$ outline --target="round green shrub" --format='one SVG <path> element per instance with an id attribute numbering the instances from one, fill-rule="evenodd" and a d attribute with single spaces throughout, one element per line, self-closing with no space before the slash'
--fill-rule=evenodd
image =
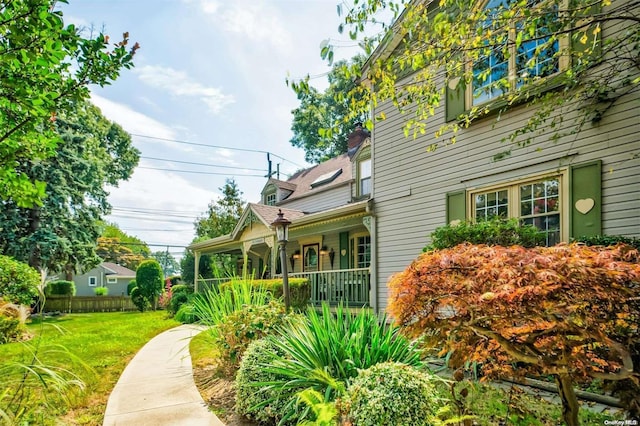
<path id="1" fill-rule="evenodd" d="M 236 411 L 241 414 L 257 421 L 272 424 L 277 423 L 287 411 L 286 407 L 296 403 L 296 396 L 294 390 L 284 391 L 278 388 L 258 385 L 261 383 L 279 381 L 284 380 L 281 376 L 268 370 L 267 366 L 277 358 L 283 355 L 275 345 L 266 339 L 259 339 L 250 343 L 245 352 L 237 372 L 235 381 L 236 389 Z M 257 404 L 261 406 L 256 408 Z"/>
<path id="2" fill-rule="evenodd" d="M 177 313 L 180 308 L 185 304 L 189 302 L 189 294 L 187 294 L 185 290 L 180 292 L 174 293 L 172 291 L 172 296 L 168 306 L 167 307 L 168 311 L 173 314 Z"/>
<path id="3" fill-rule="evenodd" d="M 40 274 L 33 268 L 8 256 L 0 255 L 0 297 L 6 301 L 11 303 L 27 305 L 31 305 L 33 301 L 39 294 L 38 289 L 40 282 Z"/>
<path id="4" fill-rule="evenodd" d="M 127 286 L 127 295 L 131 296 L 132 292 L 133 289 L 137 287 L 137 284 L 135 279 L 131 279 L 133 280 L 130 280 Z"/>
<path id="5" fill-rule="evenodd" d="M 74 296 L 76 293 L 76 289 L 74 281 L 60 280 L 55 280 L 47 283 L 45 289 L 45 295 L 50 296 L 50 295 L 59 296 Z"/>
<path id="6" fill-rule="evenodd" d="M 96 296 L 107 296 L 108 294 L 108 290 L 110 290 L 106 287 L 96 287 L 94 291 Z"/>
<path id="7" fill-rule="evenodd" d="M 354 426 L 376 426 L 380 425 L 417 426 L 429 426 L 441 403 L 434 384 L 435 377 L 415 368 L 399 363 L 388 362 L 374 365 L 368 369 L 362 370 L 346 391 L 345 401 L 348 408 L 348 417 Z"/>
<path id="8" fill-rule="evenodd" d="M 138 267 L 136 271 L 136 279 L 137 287 L 140 291 L 141 296 L 145 298 L 151 306 L 155 309 L 158 296 L 162 293 L 164 286 L 164 276 L 163 271 L 160 265 L 156 260 L 150 259 L 142 262 Z"/>
<path id="9" fill-rule="evenodd" d="M 131 300 L 136 307 L 137 307 L 140 312 L 144 312 L 149 307 L 149 303 L 147 299 L 143 296 L 139 288 L 137 287 L 136 287 L 132 289 L 130 294 Z"/>
<path id="10" fill-rule="evenodd" d="M 191 286 L 184 284 L 174 284 L 176 285 L 172 285 L 171 290 L 173 295 L 174 295 L 178 293 L 193 294 L 194 290 L 193 286 Z"/>

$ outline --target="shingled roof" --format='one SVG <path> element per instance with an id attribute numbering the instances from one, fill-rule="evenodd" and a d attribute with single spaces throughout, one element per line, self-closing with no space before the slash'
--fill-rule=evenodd
<path id="1" fill-rule="evenodd" d="M 104 262 L 100 264 L 106 271 L 106 275 L 112 275 L 122 277 L 131 278 L 135 278 L 136 272 L 130 269 L 120 265 L 110 262 Z"/>
<path id="2" fill-rule="evenodd" d="M 342 185 L 352 180 L 352 172 L 351 161 L 347 153 L 331 159 L 312 167 L 299 171 L 286 181 L 289 185 L 295 185 L 293 191 L 283 202 L 305 196 L 313 192 L 326 190 L 326 189 Z M 319 184 L 319 179 L 329 175 L 333 179 L 327 178 L 326 182 Z"/>

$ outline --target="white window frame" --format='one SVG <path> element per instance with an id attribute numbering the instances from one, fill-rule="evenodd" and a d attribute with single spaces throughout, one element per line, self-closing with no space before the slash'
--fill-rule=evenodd
<path id="1" fill-rule="evenodd" d="M 98 277 L 96 276 L 89 276 L 88 279 L 88 286 L 91 287 L 96 287 L 98 283 Z"/>
<path id="2" fill-rule="evenodd" d="M 118 280 L 117 277 L 107 277 L 107 284 L 117 284 Z"/>
<path id="3" fill-rule="evenodd" d="M 276 204 L 277 202 L 277 194 L 275 190 L 274 192 L 270 192 L 265 194 L 265 205 L 270 205 L 272 206 Z"/>
<path id="4" fill-rule="evenodd" d="M 505 92 L 497 94 L 481 100 L 474 97 L 475 86 L 473 81 L 466 86 L 465 103 L 467 109 L 485 104 L 496 100 L 514 91 L 518 88 L 517 51 L 515 43 L 517 32 L 516 26 L 518 21 L 514 18 L 513 22 L 509 25 L 507 41 L 505 41 L 509 46 L 507 64 L 507 77 L 509 81 L 509 87 Z M 567 54 L 561 53 L 558 58 L 558 72 L 541 77 L 534 83 L 543 82 L 567 70 L 570 58 Z M 568 35 L 562 35 L 558 37 L 558 52 L 567 52 L 569 47 L 570 39 Z M 473 75 L 473 71 L 474 65 L 473 61 L 467 61 L 467 71 Z M 542 8 L 552 0 L 545 0 L 534 6 L 533 9 Z M 568 8 L 568 1 L 563 1 L 560 5 L 559 14 Z M 479 7 L 484 8 L 490 0 L 485 0 Z"/>
<path id="5" fill-rule="evenodd" d="M 568 241 L 569 233 L 569 201 L 570 197 L 569 190 L 569 186 L 568 169 L 565 168 L 551 173 L 538 174 L 529 176 L 523 178 L 483 187 L 474 188 L 467 190 L 467 217 L 476 222 L 476 195 L 490 192 L 508 190 L 508 207 L 507 218 L 514 218 L 521 219 L 520 204 L 520 187 L 524 185 L 556 178 L 559 180 L 559 211 L 560 241 Z"/>
<path id="6" fill-rule="evenodd" d="M 372 194 L 372 161 L 371 157 L 369 157 L 358 161 L 357 165 L 358 169 L 358 196 L 364 196 Z M 363 172 L 363 165 L 368 163 L 368 173 L 365 175 Z M 368 192 L 364 192 L 364 186 L 363 188 L 365 182 L 368 182 Z"/>

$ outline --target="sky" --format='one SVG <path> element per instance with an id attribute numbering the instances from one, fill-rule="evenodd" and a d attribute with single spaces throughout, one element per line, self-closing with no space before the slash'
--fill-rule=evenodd
<path id="1" fill-rule="evenodd" d="M 335 60 L 352 58 L 360 49 L 336 30 L 342 19 L 337 14 L 337 0 L 70 0 L 68 5 L 60 5 L 66 23 L 106 33 L 116 42 L 124 31 L 129 32 L 131 43 L 138 42 L 141 47 L 135 55 L 135 68 L 126 71 L 110 86 L 91 88 L 91 99 L 108 119 L 116 122 L 132 135 L 133 144 L 141 151 L 141 160 L 132 177 L 109 191 L 113 212 L 106 219 L 119 225 L 122 230 L 150 244 L 152 251 L 167 250 L 178 258 L 194 237 L 194 220 L 205 213 L 209 203 L 218 198 L 226 179 L 234 178 L 247 202 L 258 202 L 266 180 L 268 151 L 273 162 L 273 171 L 279 163 L 282 178 L 306 166 L 303 150 L 290 146 L 292 110 L 299 105 L 295 94 L 285 83 L 286 79 L 300 79 L 309 73 L 313 85 L 322 90 L 327 87 L 326 74 L 331 67 L 320 58 L 320 43 L 329 37 L 340 46 L 335 52 Z"/>

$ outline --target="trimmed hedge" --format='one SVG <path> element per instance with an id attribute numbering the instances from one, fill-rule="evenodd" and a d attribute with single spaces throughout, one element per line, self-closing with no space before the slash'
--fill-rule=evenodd
<path id="1" fill-rule="evenodd" d="M 600 235 L 596 236 L 589 236 L 591 237 L 583 236 L 579 237 L 575 240 L 578 242 L 583 243 L 588 246 L 614 246 L 621 243 L 629 245 L 633 247 L 638 250 L 640 250 L 640 238 L 627 237 L 619 235 Z"/>
<path id="2" fill-rule="evenodd" d="M 76 296 L 76 289 L 74 281 L 60 280 L 54 280 L 56 281 L 51 281 L 46 284 L 45 291 L 45 296 Z"/>
<path id="3" fill-rule="evenodd" d="M 289 284 L 291 308 L 298 310 L 304 310 L 309 303 L 311 296 L 311 286 L 309 280 L 306 278 L 294 278 L 292 277 L 288 279 Z M 245 282 L 249 281 L 253 287 L 262 287 L 271 292 L 274 298 L 283 298 L 283 282 L 282 278 L 277 278 L 275 279 L 266 279 L 246 280 L 238 279 L 223 283 L 219 286 L 222 288 L 229 286 L 233 283 Z"/>

